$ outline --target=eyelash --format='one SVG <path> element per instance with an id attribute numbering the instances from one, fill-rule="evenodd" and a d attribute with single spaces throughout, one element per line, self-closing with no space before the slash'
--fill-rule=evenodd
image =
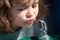
<path id="1" fill-rule="evenodd" d="M 34 8 L 39 4 L 35 3 L 37 4 L 33 4 L 32 7 L 33 8 Z"/>
<path id="2" fill-rule="evenodd" d="M 22 11 L 26 9 L 26 7 L 19 9 L 18 10 L 18 11 Z"/>

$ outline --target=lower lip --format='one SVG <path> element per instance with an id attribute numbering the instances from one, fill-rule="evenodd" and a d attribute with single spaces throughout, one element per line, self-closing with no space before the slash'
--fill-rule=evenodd
<path id="1" fill-rule="evenodd" d="M 28 23 L 31 24 L 35 21 L 33 20 L 29 20 Z"/>

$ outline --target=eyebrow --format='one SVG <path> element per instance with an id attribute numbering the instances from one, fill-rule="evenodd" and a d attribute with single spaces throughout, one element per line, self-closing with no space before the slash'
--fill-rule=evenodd
<path id="1" fill-rule="evenodd" d="M 36 4 L 37 3 L 38 4 L 40 2 L 35 2 L 32 4 Z"/>
<path id="2" fill-rule="evenodd" d="M 35 0 L 34 0 L 34 2 L 40 2 Z"/>
<path id="3" fill-rule="evenodd" d="M 35 2 L 33 2 L 32 5 L 34 4 L 39 4 L 39 2 L 37 1 Z M 27 3 L 29 4 L 26 4 L 26 6 L 28 6 L 32 4 Z"/>

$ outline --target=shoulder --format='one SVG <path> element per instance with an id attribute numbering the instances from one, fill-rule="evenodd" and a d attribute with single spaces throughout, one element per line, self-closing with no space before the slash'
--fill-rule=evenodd
<path id="1" fill-rule="evenodd" d="M 60 34 L 50 34 L 49 37 L 50 40 L 60 40 Z"/>
<path id="2" fill-rule="evenodd" d="M 51 34 L 52 35 L 46 35 L 43 37 L 38 38 L 41 40 L 60 40 L 60 35 L 56 35 L 55 33 L 55 35 Z"/>

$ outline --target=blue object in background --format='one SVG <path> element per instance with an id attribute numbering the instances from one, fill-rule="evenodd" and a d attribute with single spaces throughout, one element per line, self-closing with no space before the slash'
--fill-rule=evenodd
<path id="1" fill-rule="evenodd" d="M 60 0 L 45 0 L 45 3 L 49 5 L 48 8 L 49 12 L 48 10 L 48 14 L 45 20 L 46 20 L 47 25 L 48 29 L 48 34 L 60 34 Z"/>
<path id="2" fill-rule="evenodd" d="M 54 16 L 56 25 L 55 28 L 56 33 L 60 34 L 60 0 L 55 0 L 54 9 L 55 7 L 55 11 L 54 14 L 55 12 Z"/>

